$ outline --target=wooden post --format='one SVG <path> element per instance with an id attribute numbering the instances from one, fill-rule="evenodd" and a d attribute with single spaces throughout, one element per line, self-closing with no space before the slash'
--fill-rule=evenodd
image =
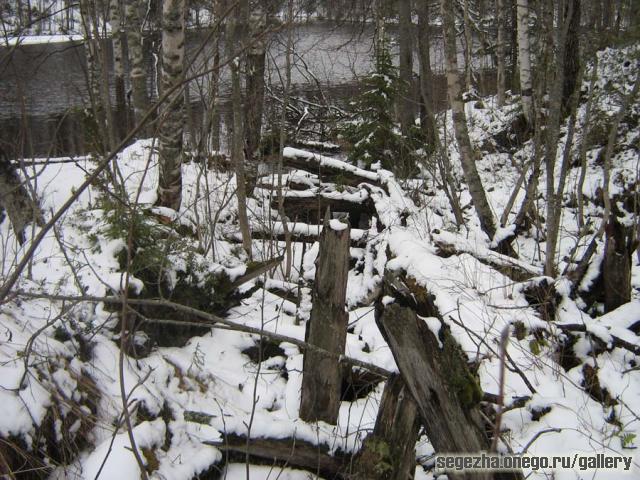
<path id="1" fill-rule="evenodd" d="M 344 353 L 348 320 L 348 314 L 345 309 L 346 289 L 349 265 L 350 228 L 347 224 L 342 224 L 336 220 L 329 220 L 329 211 L 327 210 L 320 239 L 320 247 L 315 280 L 312 292 L 313 307 L 306 332 L 307 342 L 339 355 Z M 301 419 L 307 421 L 324 421 L 331 424 L 337 424 L 340 401 L 342 376 L 338 358 L 332 358 L 315 351 L 308 351 L 304 353 L 300 414 Z"/>
<path id="2" fill-rule="evenodd" d="M 395 374 L 388 379 L 383 393 L 374 430 L 365 440 L 364 444 L 355 461 L 354 475 L 347 477 L 351 480 L 405 480 L 414 478 L 416 465 L 415 446 L 420 427 L 417 405 L 400 375 Z"/>

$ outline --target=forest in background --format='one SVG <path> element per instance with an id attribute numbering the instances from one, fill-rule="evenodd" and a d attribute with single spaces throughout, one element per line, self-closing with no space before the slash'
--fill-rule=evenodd
<path id="1" fill-rule="evenodd" d="M 0 144 L 0 397 L 5 412 L 0 419 L 0 474 L 11 479 L 405 479 L 439 479 L 436 454 L 491 452 L 539 455 L 623 455 L 640 469 L 636 453 L 640 392 L 640 221 L 640 12 L 632 0 L 190 1 L 186 0 L 36 1 L 8 1 L 2 5 L 1 77 L 16 87 L 1 91 L 6 129 Z M 47 112 L 48 132 L 32 111 L 39 93 L 21 73 L 35 64 L 34 74 L 67 48 L 79 53 L 84 82 L 65 112 Z M 451 478 L 630 478 L 628 471 L 528 470 L 505 472 L 444 472 Z M 302 25 L 320 25 L 321 38 L 348 32 L 346 40 L 316 56 Z M 367 60 L 352 58 L 348 45 L 358 44 Z M 345 80 L 327 70 L 341 61 Z"/>

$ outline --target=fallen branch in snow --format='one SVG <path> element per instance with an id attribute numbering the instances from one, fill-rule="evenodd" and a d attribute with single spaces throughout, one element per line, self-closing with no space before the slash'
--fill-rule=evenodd
<path id="1" fill-rule="evenodd" d="M 564 332 L 584 332 L 593 335 L 606 343 L 611 343 L 615 347 L 623 348 L 635 354 L 640 356 L 640 345 L 636 345 L 621 338 L 614 335 L 610 334 L 610 340 L 599 337 L 597 333 L 587 329 L 587 325 L 583 324 L 556 324 L 554 325 Z"/>
<path id="2" fill-rule="evenodd" d="M 295 338 L 255 327 L 241 324 L 194 308 L 164 300 L 142 299 L 131 298 L 126 302 L 130 305 L 153 306 L 170 308 L 176 311 L 189 314 L 207 321 L 197 322 L 162 319 L 146 319 L 150 322 L 177 325 L 219 328 L 221 324 L 228 329 L 265 337 L 278 341 L 292 344 L 303 350 L 308 349 L 336 358 L 342 363 L 367 370 L 384 378 L 389 377 L 393 372 L 378 366 L 343 355 L 338 355 Z M 97 303 L 101 302 L 107 304 L 118 305 L 122 304 L 123 299 L 119 297 L 71 296 L 19 291 L 18 296 L 33 298 L 42 298 L 59 301 L 71 301 Z"/>
<path id="3" fill-rule="evenodd" d="M 338 479 L 343 479 L 347 478 L 344 473 L 348 471 L 351 461 L 351 455 L 335 456 L 329 454 L 328 447 L 316 445 L 302 440 L 294 439 L 248 438 L 233 434 L 226 434 L 221 441 L 202 441 L 203 444 L 213 446 L 222 451 L 228 453 L 231 460 L 237 455 L 238 461 L 245 462 L 247 453 L 253 461 L 268 461 L 269 465 L 275 464 L 298 468 L 319 474 L 325 478 Z"/>
<path id="4" fill-rule="evenodd" d="M 284 258 L 284 256 L 280 256 L 263 262 L 256 262 L 252 265 L 248 266 L 245 274 L 241 276 L 235 280 L 231 283 L 231 289 L 235 289 L 252 280 L 273 268 L 280 264 Z"/>
<path id="5" fill-rule="evenodd" d="M 437 236 L 434 236 L 434 242 L 438 250 L 438 254 L 444 258 L 462 253 L 466 253 L 474 257 L 480 262 L 493 268 L 514 281 L 519 282 L 528 280 L 542 274 L 542 271 L 531 265 L 503 254 L 498 253 L 485 247 L 468 245 L 462 242 L 457 241 L 453 243 Z"/>
<path id="6" fill-rule="evenodd" d="M 531 400 L 531 396 L 525 395 L 527 396 L 521 396 L 513 397 L 511 401 L 506 403 L 503 408 L 503 412 L 515 409 L 524 407 L 529 400 Z M 499 395 L 491 393 L 484 392 L 482 400 L 484 402 L 495 404 L 499 404 Z"/>
<path id="7" fill-rule="evenodd" d="M 385 188 L 380 179 L 378 173 L 371 171 L 362 169 L 343 161 L 291 148 L 284 148 L 283 166 L 303 170 L 318 175 L 322 182 L 333 182 L 337 184 L 356 186 L 362 183 L 368 183 L 383 188 Z"/>

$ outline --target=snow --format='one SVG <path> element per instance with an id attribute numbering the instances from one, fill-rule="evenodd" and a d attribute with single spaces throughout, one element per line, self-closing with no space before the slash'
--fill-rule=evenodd
<path id="1" fill-rule="evenodd" d="M 77 34 L 71 34 L 67 35 L 61 34 L 52 34 L 50 35 L 33 35 L 14 37 L 6 37 L 2 39 L 2 46 L 28 45 L 39 44 L 61 43 L 68 42 L 80 42 L 84 40 L 84 36 Z"/>
<path id="2" fill-rule="evenodd" d="M 285 188 L 286 194 L 373 202 L 380 216 L 366 228 L 351 228 L 350 237 L 359 244 L 349 251 L 356 266 L 349 271 L 346 306 L 349 316 L 345 355 L 397 373 L 398 367 L 375 321 L 374 299 L 386 305 L 396 300 L 382 289 L 384 273 L 400 272 L 430 292 L 441 317 L 421 318 L 437 339 L 446 327 L 476 367 L 483 391 L 496 394 L 501 366 L 497 352 L 501 332 L 511 325 L 505 391 L 507 405 L 514 397 L 531 396 L 524 406 L 507 410 L 503 417 L 504 436 L 513 450 L 534 454 L 587 453 L 633 453 L 638 440 L 623 445 L 622 437 L 640 432 L 636 406 L 640 397 L 639 357 L 625 348 L 614 348 L 613 336 L 640 347 L 637 329 L 640 322 L 640 266 L 634 255 L 632 275 L 634 290 L 632 301 L 604 315 L 595 308 L 587 310 L 579 295 L 597 281 L 604 249 L 601 242 L 576 295 L 566 278 L 543 277 L 544 241 L 535 224 L 513 240 L 520 259 L 509 258 L 490 249 L 514 233 L 514 210 L 491 242 L 481 230 L 471 208 L 465 210 L 466 226 L 458 229 L 443 191 L 397 180 L 390 172 L 365 170 L 335 158 L 286 147 L 284 155 L 310 159 L 373 181 L 377 185 L 331 190 L 315 176 L 295 170 L 283 178 L 310 186 L 306 193 Z M 258 364 L 248 353 L 259 341 L 258 336 L 223 328 L 212 328 L 179 347 L 155 347 L 142 356 L 125 355 L 120 373 L 119 317 L 101 302 L 66 302 L 17 296 L 0 305 L 0 401 L 6 414 L 0 416 L 0 436 L 18 438 L 32 446 L 52 411 L 61 416 L 51 429 L 55 438 L 83 436 L 85 446 L 71 465 L 55 470 L 52 479 L 94 478 L 104 461 L 101 478 L 137 478 L 139 472 L 122 419 L 121 374 L 128 399 L 138 448 L 154 452 L 158 465 L 151 478 L 192 479 L 222 460 L 222 451 L 206 443 L 223 441 L 224 434 L 250 435 L 254 438 L 292 438 L 327 447 L 331 451 L 355 452 L 374 425 L 384 385 L 381 381 L 368 395 L 353 402 L 341 401 L 338 424 L 306 423 L 298 418 L 304 354 L 291 343 L 273 342 L 281 349 Z M 184 194 L 180 212 L 156 207 L 157 153 L 152 140 L 138 140 L 117 155 L 129 200 L 138 202 L 141 225 L 153 229 L 155 247 L 164 247 L 169 288 L 187 274 L 194 284 L 204 288 L 210 275 L 225 273 L 232 281 L 247 272 L 247 256 L 235 241 L 238 237 L 234 177 L 193 163 L 183 166 Z M 119 294 L 124 287 L 121 259 L 128 243 L 123 231 L 113 228 L 119 218 L 96 184 L 87 190 L 59 223 L 38 248 L 29 269 L 19 281 L 19 290 L 30 293 L 103 296 Z M 319 242 L 307 239 L 306 245 L 293 241 L 292 278 L 285 278 L 281 269 L 252 283 L 242 299 L 224 313 L 228 321 L 303 341 L 312 306 L 312 286 L 319 254 Z M 36 186 L 45 215 L 60 206 L 95 166 L 95 158 L 82 157 L 76 163 L 52 164 L 26 173 L 38 176 Z M 519 172 L 505 152 L 487 152 L 477 163 L 495 213 L 503 211 Z M 512 103 L 499 110 L 488 99 L 483 108 L 468 102 L 471 139 L 477 148 L 491 140 L 518 110 Z M 626 132 L 612 161 L 612 192 L 622 192 L 637 180 L 637 126 Z M 574 207 L 565 206 L 559 255 L 562 267 L 575 264 L 591 237 L 579 238 Z M 284 234 L 284 222 L 269 206 L 270 198 L 263 190 L 247 203 L 253 232 Z M 554 321 L 546 321 L 526 299 L 525 288 L 545 281 L 553 285 L 560 297 Z M 596 228 L 602 211 L 596 202 L 596 189 L 603 183 L 595 145 L 588 153 L 585 215 Z M 18 245 L 6 220 L 0 226 L 3 279 L 27 247 Z M 251 479 L 297 479 L 320 478 L 295 469 L 250 465 Z M 630 48 L 600 53 L 602 74 L 630 77 L 620 60 L 636 51 Z M 592 366 L 600 385 L 616 403 L 602 403 L 585 389 L 584 365 Z M 433 478 L 428 459 L 434 447 L 423 437 L 416 446 L 420 461 L 415 478 Z M 283 242 L 254 241 L 253 260 L 271 259 L 283 251 Z M 528 281 L 514 281 L 491 266 L 492 262 L 510 265 L 532 276 Z M 471 201 L 461 179 L 455 142 L 448 144 L 463 205 Z M 288 231 L 317 238 L 323 227 L 287 221 Z M 245 479 L 245 464 L 228 463 L 224 468 L 228 479 Z M 129 276 L 132 294 L 148 294 L 140 271 Z M 603 112 L 616 112 L 616 99 L 599 95 L 596 107 Z M 585 325 L 568 346 L 560 325 Z M 513 159 L 528 159 L 533 150 L 528 142 L 515 152 Z M 452 244 L 458 253 L 444 258 L 435 244 Z M 204 424 L 186 420 L 185 411 L 208 415 Z M 595 472 L 593 479 L 628 478 L 618 472 Z M 562 366 L 561 350 L 575 356 L 576 367 Z M 577 169 L 570 170 L 567 192 L 577 190 Z M 65 424 L 72 403 L 82 415 Z M 555 479 L 576 478 L 576 472 L 556 472 Z M 268 290 L 286 291 L 299 301 L 282 298 Z M 619 91 L 628 91 L 628 80 L 614 82 Z M 346 225 L 332 218 L 330 228 L 341 231 Z M 453 127 L 448 117 L 444 129 Z M 516 206 L 525 192 L 519 191 Z"/>
<path id="3" fill-rule="evenodd" d="M 336 219 L 331 219 L 329 222 L 329 226 L 331 230 L 338 231 L 342 231 L 348 228 L 348 224 Z"/>

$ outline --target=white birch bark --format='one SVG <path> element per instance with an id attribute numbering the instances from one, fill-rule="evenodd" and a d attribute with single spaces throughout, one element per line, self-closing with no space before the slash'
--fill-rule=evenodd
<path id="1" fill-rule="evenodd" d="M 160 124 L 160 135 L 158 204 L 178 211 L 181 203 L 182 183 L 181 173 L 183 149 L 184 107 L 184 93 L 181 84 L 184 80 L 185 4 L 185 0 L 163 0 L 162 59 L 162 84 L 163 92 L 168 92 L 167 105 L 161 117 Z"/>
<path id="2" fill-rule="evenodd" d="M 529 31 L 529 11 L 528 0 L 517 0 L 517 34 L 521 97 L 524 116 L 530 124 L 532 120 L 532 83 L 530 42 Z"/>

